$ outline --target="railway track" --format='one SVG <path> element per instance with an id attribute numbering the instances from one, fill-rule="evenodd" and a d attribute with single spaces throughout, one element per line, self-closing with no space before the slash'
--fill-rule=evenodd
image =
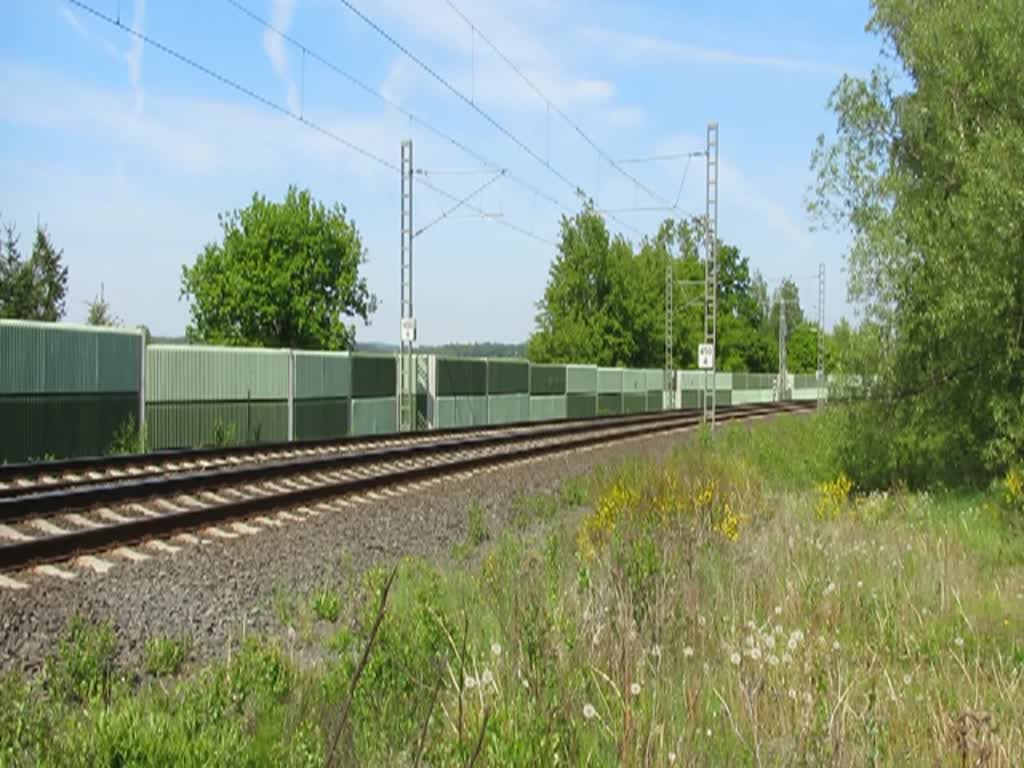
<path id="1" fill-rule="evenodd" d="M 369 492 L 388 494 L 394 487 L 495 467 L 523 460 L 643 436 L 692 428 L 701 422 L 698 413 L 677 412 L 517 427 L 428 434 L 408 442 L 395 438 L 370 441 L 371 448 L 294 455 L 281 459 L 208 467 L 198 471 L 173 471 L 101 482 L 74 482 L 58 488 L 0 498 L 0 558 L 0 571 L 9 571 L 145 541 L 159 545 L 159 538 L 200 528 L 227 539 L 253 531 L 252 523 L 277 524 L 266 516 L 270 514 L 297 516 L 337 511 L 347 495 Z M 731 407 L 720 412 L 719 421 L 731 421 L 810 409 L 813 403 Z"/>
<path id="2" fill-rule="evenodd" d="M 254 466 L 268 463 L 355 453 L 377 448 L 427 443 L 442 437 L 468 437 L 501 433 L 516 434 L 550 424 L 567 424 L 566 419 L 525 424 L 495 425 L 481 427 L 444 429 L 404 435 L 389 434 L 251 445 L 156 451 L 144 454 L 131 454 L 0 465 L 0 499 L 5 499 L 82 486 L 116 482 L 181 473 L 207 472 L 230 467 Z"/>

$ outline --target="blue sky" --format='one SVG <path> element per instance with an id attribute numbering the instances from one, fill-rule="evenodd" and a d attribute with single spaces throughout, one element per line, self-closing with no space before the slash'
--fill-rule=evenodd
<path id="1" fill-rule="evenodd" d="M 356 324 L 361 340 L 398 339 L 399 174 L 62 0 L 14 0 L 0 30 L 0 158 L 5 169 L 0 214 L 17 225 L 27 246 L 37 219 L 46 224 L 70 266 L 69 320 L 81 321 L 101 282 L 116 314 L 130 325 L 145 323 L 157 334 L 181 334 L 187 321 L 187 304 L 179 299 L 180 272 L 219 232 L 217 213 L 245 205 L 255 191 L 280 199 L 289 183 L 310 188 L 322 201 L 343 203 L 363 236 L 369 259 L 364 272 L 382 304 L 368 327 Z M 465 208 L 427 230 L 415 242 L 416 308 L 420 341 L 523 340 L 530 331 L 554 251 L 560 213 L 575 211 L 577 199 L 559 174 L 610 210 L 661 205 L 604 160 L 486 45 L 444 0 L 351 0 L 358 8 L 552 167 L 533 158 L 336 0 L 235 0 L 290 35 L 307 51 L 283 40 L 227 0 L 88 0 L 89 6 L 396 166 L 402 138 L 413 138 L 415 163 L 433 185 L 460 199 L 490 179 L 478 158 L 508 172 Z M 811 232 L 803 204 L 813 139 L 835 125 L 824 103 L 842 72 L 867 73 L 877 57 L 878 41 L 863 31 L 870 12 L 866 0 L 770 2 L 609 2 L 602 0 L 454 0 L 457 7 L 608 155 L 617 160 L 702 149 L 708 120 L 721 124 L 720 230 L 772 283 L 789 274 L 797 280 L 806 309 L 814 311 L 818 262 L 828 265 L 827 323 L 848 315 L 840 235 Z M 621 165 L 659 196 L 691 214 L 703 211 L 703 160 L 676 160 Z M 632 240 L 654 232 L 665 212 L 630 212 L 609 223 Z M 430 188 L 415 189 L 416 226 L 428 224 L 452 204 Z M 316 60 L 315 54 L 370 87 L 370 94 Z M 423 122 L 471 149 L 474 157 L 422 127 Z"/>

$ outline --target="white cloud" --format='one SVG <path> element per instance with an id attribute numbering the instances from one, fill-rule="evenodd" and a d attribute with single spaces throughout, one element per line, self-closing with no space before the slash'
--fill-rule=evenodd
<path id="1" fill-rule="evenodd" d="M 286 98 L 289 109 L 295 114 L 299 114 L 301 106 L 297 87 L 290 75 L 288 58 L 285 48 L 285 42 L 282 37 L 273 30 L 268 28 L 264 31 L 263 46 L 276 75 L 283 81 L 286 87 Z M 282 33 L 287 33 L 294 15 L 296 0 L 272 0 L 271 17 L 270 23 L 274 28 Z"/>
<path id="2" fill-rule="evenodd" d="M 623 34 L 604 27 L 584 26 L 577 31 L 581 38 L 621 57 L 642 57 L 719 64 L 746 66 L 795 72 L 836 74 L 840 69 L 814 60 L 772 55 L 754 55 L 721 48 L 710 48 L 678 42 L 655 36 Z"/>

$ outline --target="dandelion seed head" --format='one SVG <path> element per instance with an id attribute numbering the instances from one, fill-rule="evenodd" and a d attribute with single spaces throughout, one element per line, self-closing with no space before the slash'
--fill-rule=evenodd
<path id="1" fill-rule="evenodd" d="M 750 655 L 753 660 L 758 661 L 762 658 L 762 651 L 757 647 L 753 647 L 750 652 Z"/>
<path id="2" fill-rule="evenodd" d="M 767 661 L 770 666 L 774 667 L 778 666 L 779 662 L 779 658 L 774 654 L 771 654 L 767 657 Z"/>
<path id="3" fill-rule="evenodd" d="M 590 720 L 594 718 L 597 713 L 595 708 L 591 703 L 586 703 L 583 708 L 583 714 L 586 720 Z"/>
<path id="4" fill-rule="evenodd" d="M 809 706 L 813 703 L 813 698 L 810 692 L 805 692 L 803 696 L 803 700 L 805 704 Z"/>
<path id="5" fill-rule="evenodd" d="M 835 640 L 832 645 L 832 650 L 837 653 L 840 649 L 840 642 L 837 640 Z"/>
<path id="6" fill-rule="evenodd" d="M 798 645 L 796 638 L 791 637 L 787 643 L 787 647 L 789 651 L 795 651 Z"/>
<path id="7" fill-rule="evenodd" d="M 730 661 L 734 666 L 738 666 L 741 662 L 741 655 L 737 652 L 733 652 L 730 657 Z"/>
<path id="8" fill-rule="evenodd" d="M 788 696 L 791 700 L 796 701 L 797 697 L 797 693 L 794 688 L 790 688 L 788 691 Z"/>
<path id="9" fill-rule="evenodd" d="M 485 669 L 482 674 L 480 680 L 481 686 L 490 685 L 494 683 L 493 675 L 489 669 Z"/>
<path id="10" fill-rule="evenodd" d="M 954 641 L 954 642 L 958 647 L 962 648 L 964 645 L 964 640 L 961 636 L 957 636 Z"/>
<path id="11" fill-rule="evenodd" d="M 474 676 L 469 675 L 465 677 L 464 685 L 465 690 L 471 690 L 477 687 L 478 681 Z"/>
<path id="12" fill-rule="evenodd" d="M 910 674 L 908 673 L 909 674 L 904 674 L 903 679 L 904 684 L 909 686 L 912 682 L 912 678 Z"/>
<path id="13" fill-rule="evenodd" d="M 703 615 L 699 615 L 698 618 L 698 625 L 702 628 L 706 626 L 706 619 Z"/>
<path id="14" fill-rule="evenodd" d="M 763 639 L 764 643 L 768 649 L 774 649 L 775 645 L 775 637 L 772 635 L 766 635 Z"/>
<path id="15" fill-rule="evenodd" d="M 783 653 L 782 660 L 783 664 L 788 664 L 792 662 L 792 656 L 787 652 L 788 653 Z"/>
<path id="16" fill-rule="evenodd" d="M 494 642 L 491 646 L 491 651 L 493 655 L 497 657 L 501 656 L 502 652 L 502 647 L 499 642 Z"/>
<path id="17" fill-rule="evenodd" d="M 832 594 L 836 591 L 837 587 L 835 582 L 830 581 L 826 587 L 823 594 L 826 596 L 828 596 Z"/>
<path id="18" fill-rule="evenodd" d="M 773 630 L 773 634 L 780 636 L 784 634 L 783 626 L 776 624 Z"/>
<path id="19" fill-rule="evenodd" d="M 690 646 L 686 646 L 683 651 L 684 657 L 688 659 L 693 657 L 694 653 L 694 649 Z"/>
<path id="20" fill-rule="evenodd" d="M 630 687 L 630 691 L 633 696 L 638 696 L 641 692 L 641 686 L 638 682 L 633 682 Z"/>
<path id="21" fill-rule="evenodd" d="M 709 739 L 712 735 L 712 732 L 710 728 L 709 727 L 706 731 L 706 735 Z"/>

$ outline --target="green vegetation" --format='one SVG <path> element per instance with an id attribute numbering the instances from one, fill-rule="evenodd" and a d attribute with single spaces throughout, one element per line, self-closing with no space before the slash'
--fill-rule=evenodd
<path id="1" fill-rule="evenodd" d="M 537 328 L 527 344 L 528 357 L 535 362 L 583 363 L 644 368 L 664 366 L 664 337 L 665 275 L 670 262 L 676 283 L 674 330 L 675 365 L 680 368 L 695 368 L 698 344 L 703 340 L 703 303 L 692 299 L 703 296 L 704 262 L 700 252 L 704 237 L 702 220 L 664 221 L 655 237 L 643 239 L 637 250 L 621 236 L 612 238 L 601 215 L 589 205 L 575 217 L 562 219 L 559 252 L 550 268 L 548 283 L 538 309 Z M 817 326 L 806 321 L 801 309 L 798 288 L 792 280 L 784 280 L 774 297 L 770 297 L 766 283 L 734 246 L 719 242 L 719 369 L 727 371 L 772 371 L 778 366 L 779 298 L 784 301 L 788 332 L 787 349 L 790 372 L 813 373 L 817 366 Z"/>
<path id="2" fill-rule="evenodd" d="M 321 621 L 332 623 L 336 622 L 340 616 L 341 606 L 340 596 L 338 592 L 327 587 L 322 587 L 313 593 L 311 604 L 312 611 L 314 616 Z"/>
<path id="3" fill-rule="evenodd" d="M 108 455 L 137 454 L 144 453 L 147 449 L 146 432 L 145 428 L 139 428 L 136 424 L 134 416 L 129 416 L 116 430 L 110 446 L 107 451 Z"/>
<path id="4" fill-rule="evenodd" d="M 1024 86 L 1024 52 L 1017 33 L 1024 21 L 1024 6 L 1017 0 L 994 0 L 981 6 L 968 0 L 948 0 L 940 4 L 876 0 L 869 28 L 882 39 L 883 61 L 867 78 L 843 77 L 829 100 L 838 120 L 835 137 L 820 139 L 811 163 L 818 180 L 811 194 L 811 209 L 823 224 L 837 226 L 853 234 L 848 259 L 851 297 L 864 309 L 862 329 L 845 362 L 864 401 L 849 410 L 841 435 L 846 466 L 861 487 L 984 484 L 1024 454 L 1024 200 L 1024 183 L 1018 170 L 1024 154 L 1024 106 L 1018 96 Z"/>
<path id="5" fill-rule="evenodd" d="M 0 683 L 0 753 L 11 765 L 239 765 L 355 764 L 468 764 L 479 747 L 478 765 L 591 764 L 1010 765 L 1024 757 L 1024 725 L 1019 718 L 1024 644 L 1017 630 L 1024 619 L 1024 539 L 1017 535 L 1024 492 L 1020 474 L 1006 476 L 992 491 L 941 495 L 901 493 L 854 495 L 827 445 L 833 426 L 828 415 L 722 428 L 709 449 L 693 440 L 660 464 L 632 462 L 571 480 L 551 493 L 519 498 L 514 525 L 481 547 L 480 557 L 457 569 L 412 559 L 401 563 L 392 584 L 386 570 L 370 570 L 341 592 L 313 592 L 311 612 L 334 624 L 327 633 L 290 634 L 287 643 L 252 638 L 171 686 L 149 681 L 132 686 L 130 668 L 109 668 L 114 646 L 109 630 L 77 622 L 49 665 L 43 684 L 10 677 Z"/>
<path id="6" fill-rule="evenodd" d="M 249 207 L 220 216 L 224 241 L 207 245 L 192 267 L 182 267 L 182 295 L 190 300 L 191 321 L 186 331 L 191 341 L 238 346 L 259 346 L 335 350 L 351 348 L 355 337 L 355 328 L 344 323 L 344 317 L 368 319 L 377 305 L 358 269 L 367 258 L 358 232 L 340 205 L 328 208 L 314 200 L 308 191 L 290 187 L 282 203 L 274 203 L 256 193 Z"/>
<path id="7" fill-rule="evenodd" d="M 63 251 L 55 248 L 45 227 L 37 225 L 31 255 L 26 261 L 19 251 L 19 237 L 13 225 L 7 223 L 3 228 L 2 241 L 0 245 L 0 318 L 11 318 L 28 320 L 57 321 L 65 315 L 68 269 L 63 264 Z"/>
<path id="8" fill-rule="evenodd" d="M 145 651 L 145 667 L 147 672 L 155 677 L 161 677 L 175 675 L 180 671 L 188 656 L 191 644 L 187 637 L 174 638 L 170 637 L 155 637 L 147 641 Z"/>
<path id="9" fill-rule="evenodd" d="M 110 304 L 105 297 L 103 284 L 101 282 L 100 293 L 92 300 L 87 303 L 87 324 L 95 326 L 106 327 L 121 325 L 121 320 L 114 316 Z"/>

